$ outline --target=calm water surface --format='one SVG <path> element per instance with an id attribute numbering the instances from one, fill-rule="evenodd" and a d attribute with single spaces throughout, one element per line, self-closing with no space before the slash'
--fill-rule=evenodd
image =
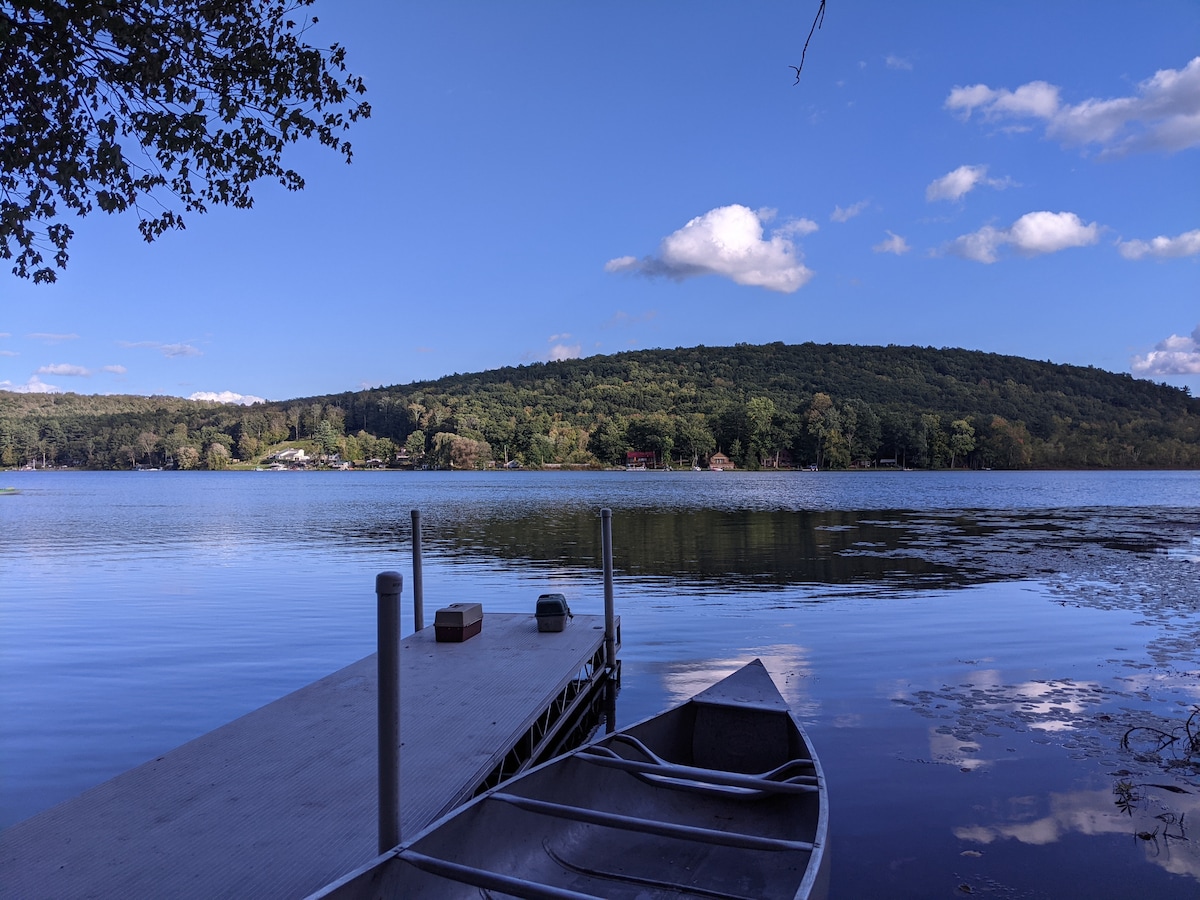
<path id="1" fill-rule="evenodd" d="M 577 612 L 602 613 L 598 509 L 613 508 L 617 606 L 623 620 L 624 679 L 617 718 L 628 723 L 685 698 L 755 656 L 762 658 L 810 731 L 831 780 L 834 897 L 956 897 L 972 892 L 1014 897 L 1195 897 L 1200 888 L 1200 763 L 1183 749 L 1184 722 L 1200 700 L 1200 473 L 56 473 L 0 474 L 20 495 L 0 497 L 0 825 L 10 825 L 374 651 L 374 574 L 387 568 L 410 572 L 409 511 L 423 511 L 426 610 L 462 599 L 482 600 L 486 610 L 531 612 L 537 593 L 561 589 Z"/>

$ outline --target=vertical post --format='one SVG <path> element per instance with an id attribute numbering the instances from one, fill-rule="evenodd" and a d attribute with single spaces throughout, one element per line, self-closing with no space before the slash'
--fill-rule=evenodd
<path id="1" fill-rule="evenodd" d="M 422 541 L 422 536 L 419 510 L 413 509 L 411 513 L 412 524 L 413 564 L 413 596 L 414 630 L 419 632 L 424 628 L 423 609 Z"/>
<path id="2" fill-rule="evenodd" d="M 379 823 L 379 854 L 385 853 L 400 843 L 399 773 L 400 739 L 399 706 L 400 595 L 402 588 L 402 574 L 392 571 L 378 573 L 376 580 L 377 607 L 378 715 Z"/>
<path id="3" fill-rule="evenodd" d="M 612 510 L 604 507 L 601 511 L 602 549 L 604 580 L 605 647 L 606 667 L 606 731 L 611 734 L 615 729 L 616 636 L 613 588 L 612 525 Z"/>

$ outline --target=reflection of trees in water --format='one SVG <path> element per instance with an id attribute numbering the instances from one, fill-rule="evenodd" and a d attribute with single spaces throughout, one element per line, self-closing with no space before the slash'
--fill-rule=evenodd
<path id="1" fill-rule="evenodd" d="M 1087 509 L 1034 511 L 881 511 L 676 508 L 615 508 L 614 513 L 614 560 L 618 571 L 627 576 L 666 577 L 747 589 L 795 584 L 876 584 L 893 588 L 961 585 L 1014 578 L 1065 575 L 1064 591 L 1085 572 L 1101 581 L 1112 581 L 1110 569 L 1119 574 L 1135 560 L 1166 559 L 1190 569 L 1179 577 L 1195 582 L 1195 566 L 1172 552 L 1200 532 L 1200 513 L 1191 510 Z M 429 553 L 491 557 L 536 566 L 600 568 L 599 511 L 574 505 L 561 508 L 487 503 L 449 506 L 424 512 L 424 546 Z M 411 540 L 409 518 L 406 512 L 367 524 L 359 517 L 324 523 L 323 541 L 333 535 L 352 544 L 403 546 Z M 1099 591 L 1074 601 L 1101 606 Z M 1122 605 L 1119 596 L 1110 593 L 1107 605 Z"/>
<path id="2" fill-rule="evenodd" d="M 915 579 L 926 585 L 951 583 L 970 576 L 914 554 L 899 553 L 914 537 L 903 512 L 865 514 L 848 511 L 739 511 L 702 509 L 614 513 L 614 561 L 623 575 L 694 579 L 706 583 L 733 583 L 746 588 L 800 584 L 845 584 Z M 562 566 L 598 566 L 600 557 L 598 520 L 592 512 L 558 511 L 535 516 L 461 523 L 438 535 L 444 548 L 457 553 L 486 553 L 506 559 Z"/>

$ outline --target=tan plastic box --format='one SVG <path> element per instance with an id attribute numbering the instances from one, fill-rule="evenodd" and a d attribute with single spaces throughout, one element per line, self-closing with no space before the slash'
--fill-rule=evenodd
<path id="1" fill-rule="evenodd" d="M 437 610 L 435 617 L 435 636 L 437 642 L 462 642 L 480 633 L 482 625 L 483 612 L 481 603 L 455 603 Z"/>

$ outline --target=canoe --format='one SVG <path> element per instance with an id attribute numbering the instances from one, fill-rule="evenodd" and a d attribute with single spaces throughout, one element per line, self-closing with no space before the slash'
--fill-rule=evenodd
<path id="1" fill-rule="evenodd" d="M 563 900 L 585 898 L 717 898 L 825 898 L 828 888 L 828 804 L 824 774 L 806 735 L 760 661 L 755 660 L 683 704 L 558 757 L 488 791 L 430 825 L 423 832 L 311 896 L 328 900 L 371 897 L 448 898 L 512 897 Z"/>

